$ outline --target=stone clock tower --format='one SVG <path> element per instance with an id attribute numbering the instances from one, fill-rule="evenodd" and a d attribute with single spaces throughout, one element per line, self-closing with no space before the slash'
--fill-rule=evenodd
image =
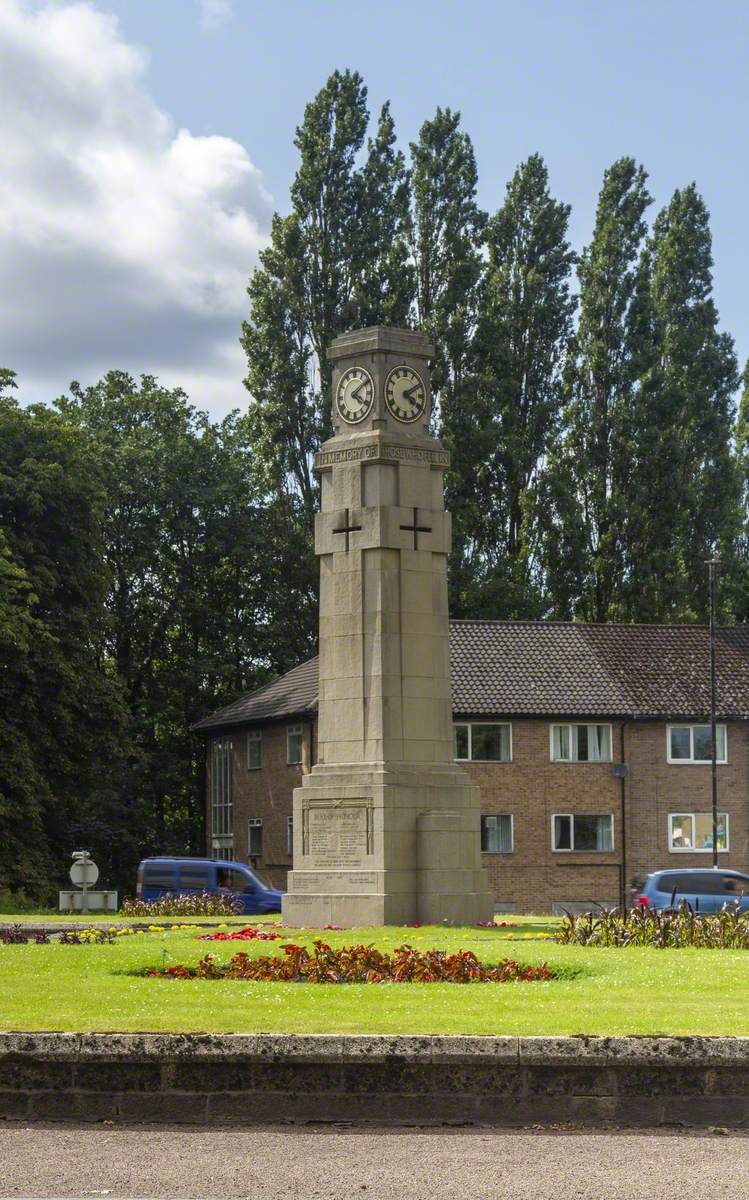
<path id="1" fill-rule="evenodd" d="M 428 430 L 431 407 L 428 361 L 434 349 L 420 332 L 374 326 L 342 335 L 330 347 L 334 436 L 323 445 L 314 462 L 322 484 L 321 510 L 316 519 L 315 544 L 320 563 L 319 706 L 317 762 L 294 793 L 294 866 L 283 901 L 283 920 L 290 925 L 368 925 L 426 923 L 472 924 L 491 915 L 492 902 L 480 858 L 480 793 L 453 759 L 447 584 L 450 518 L 444 509 L 443 474 L 449 461 L 447 452 Z"/>

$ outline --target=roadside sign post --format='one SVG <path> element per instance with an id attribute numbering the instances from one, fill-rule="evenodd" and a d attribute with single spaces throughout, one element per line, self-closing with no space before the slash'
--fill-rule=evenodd
<path id="1" fill-rule="evenodd" d="M 99 877 L 99 869 L 90 857 L 90 853 L 85 850 L 73 852 L 73 864 L 70 869 L 69 875 L 72 883 L 82 889 L 81 912 L 88 913 L 88 889 L 96 883 Z"/>

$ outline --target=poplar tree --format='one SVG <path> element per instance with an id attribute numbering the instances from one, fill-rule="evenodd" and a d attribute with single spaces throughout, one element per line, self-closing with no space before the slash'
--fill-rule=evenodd
<path id="1" fill-rule="evenodd" d="M 550 606 L 556 615 L 598 621 L 617 619 L 620 615 L 623 566 L 622 528 L 627 501 L 629 466 L 626 421 L 634 390 L 636 349 L 633 345 L 633 302 L 637 286 L 640 249 L 646 230 L 644 214 L 650 202 L 644 169 L 629 157 L 618 160 L 606 171 L 598 203 L 593 237 L 579 261 L 580 315 L 565 383 L 567 398 L 563 437 L 552 453 L 543 486 L 547 533 L 546 561 Z"/>
<path id="2" fill-rule="evenodd" d="M 482 454 L 472 404 L 474 376 L 473 341 L 477 318 L 478 286 L 482 271 L 482 253 L 486 216 L 476 204 L 477 168 L 471 139 L 460 127 L 460 113 L 438 108 L 434 117 L 422 125 L 417 143 L 411 143 L 412 179 L 411 252 L 416 271 L 416 321 L 437 347 L 431 377 L 442 433 L 453 458 L 446 480 L 446 500 L 453 517 L 453 549 L 450 568 L 451 610 L 456 616 L 465 612 L 481 552 L 475 534 L 475 496 L 468 482 Z"/>
<path id="3" fill-rule="evenodd" d="M 736 569 L 740 485 L 731 442 L 735 412 L 733 395 L 740 381 L 732 337 L 718 329 L 718 315 L 712 295 L 712 255 L 709 214 L 694 184 L 675 192 L 669 204 L 657 215 L 648 247 L 650 285 L 647 341 L 643 345 L 644 370 L 636 400 L 633 427 L 628 524 L 640 528 L 640 539 L 628 538 L 629 614 L 635 620 L 691 620 L 705 617 L 707 609 L 705 560 L 717 552 L 729 578 Z"/>
<path id="4" fill-rule="evenodd" d="M 245 382 L 251 396 L 248 416 L 269 496 L 291 494 L 299 504 L 299 519 L 310 538 L 318 490 L 312 470 L 312 455 L 332 430 L 330 406 L 330 369 L 325 353 L 335 335 L 360 323 L 407 323 L 412 298 L 413 273 L 407 261 L 406 238 L 408 179 L 403 156 L 394 149 L 395 130 L 387 104 L 382 110 L 375 135 L 364 149 L 369 117 L 364 83 L 358 73 L 336 71 L 309 105 L 294 140 L 301 159 L 291 190 L 291 213 L 285 217 L 274 215 L 270 243 L 249 283 L 250 317 L 243 325 L 242 341 L 249 369 Z"/>
<path id="5" fill-rule="evenodd" d="M 472 398 L 478 459 L 463 481 L 482 560 L 469 609 L 475 615 L 518 617 L 541 615 L 542 591 L 538 558 L 538 524 L 535 493 L 539 468 L 558 429 L 562 402 L 562 372 L 570 340 L 575 302 L 570 293 L 570 276 L 575 257 L 566 238 L 570 208 L 550 195 L 546 163 L 536 154 L 519 166 L 509 184 L 504 204 L 487 224 L 487 269 L 479 291 L 478 322 L 474 345 L 476 389 Z"/>
<path id="6" fill-rule="evenodd" d="M 741 378 L 742 388 L 736 426 L 736 457 L 738 480 L 740 491 L 740 510 L 741 526 L 739 535 L 737 552 L 738 560 L 733 586 L 732 607 L 736 619 L 743 622 L 749 621 L 749 361 L 748 359 Z"/>

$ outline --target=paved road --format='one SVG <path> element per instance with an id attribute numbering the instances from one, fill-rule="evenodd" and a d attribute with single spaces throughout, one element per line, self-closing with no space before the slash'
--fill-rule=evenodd
<path id="1" fill-rule="evenodd" d="M 749 1137 L 742 1134 L 676 1133 L 612 1131 L 498 1131 L 491 1129 L 368 1130 L 319 1127 L 241 1130 L 176 1127 L 34 1126 L 10 1123 L 0 1127 L 0 1197 L 147 1197 L 285 1200 L 293 1196 L 309 1200 L 470 1200 L 641 1200 L 718 1200 L 749 1196 Z"/>

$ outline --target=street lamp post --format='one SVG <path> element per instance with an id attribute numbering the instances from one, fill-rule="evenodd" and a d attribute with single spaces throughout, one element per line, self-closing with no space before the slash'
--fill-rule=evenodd
<path id="1" fill-rule="evenodd" d="M 712 805 L 712 866 L 717 869 L 718 863 L 718 819 L 717 796 L 717 737 L 716 714 L 716 675 L 715 652 L 715 573 L 721 562 L 716 557 L 707 561 L 709 577 L 709 635 L 710 657 L 710 714 L 711 736 L 711 783 Z"/>

